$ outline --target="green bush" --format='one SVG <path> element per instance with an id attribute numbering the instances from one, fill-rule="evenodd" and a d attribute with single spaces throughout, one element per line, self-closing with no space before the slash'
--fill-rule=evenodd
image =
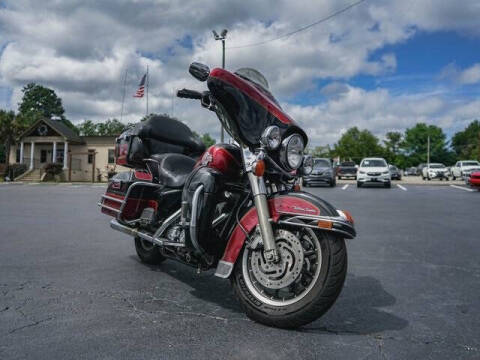
<path id="1" fill-rule="evenodd" d="M 47 174 L 52 176 L 59 175 L 63 172 L 63 165 L 60 163 L 49 163 L 45 165 L 44 169 Z"/>

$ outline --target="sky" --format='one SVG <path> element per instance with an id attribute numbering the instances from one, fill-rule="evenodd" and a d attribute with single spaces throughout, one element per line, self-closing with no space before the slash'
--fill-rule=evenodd
<path id="1" fill-rule="evenodd" d="M 16 110 L 21 99 L 21 88 L 31 81 L 52 88 L 62 98 L 67 117 L 76 124 L 88 119 L 97 122 L 120 117 L 124 88 L 125 94 L 123 122 L 137 122 L 145 113 L 145 99 L 132 98 L 147 65 L 149 69 L 149 112 L 172 114 L 200 133 L 208 133 L 219 140 L 219 123 L 214 114 L 201 108 L 197 102 L 174 98 L 175 91 L 185 87 L 204 91 L 206 85 L 189 76 L 188 67 L 194 60 L 213 68 L 221 66 L 221 43 L 214 40 L 211 30 L 228 29 L 226 44 L 226 69 L 233 71 L 241 67 L 253 67 L 262 72 L 269 81 L 271 90 L 288 114 L 306 130 L 312 146 L 332 144 L 351 126 L 367 129 L 382 139 L 387 131 L 403 131 L 419 122 L 441 126 L 449 136 L 465 127 L 480 115 L 480 0 L 408 0 L 396 1 L 366 0 L 335 17 L 290 36 L 281 36 L 331 15 L 355 2 L 342 0 L 281 1 L 171 0 L 0 0 L 0 108 Z"/>

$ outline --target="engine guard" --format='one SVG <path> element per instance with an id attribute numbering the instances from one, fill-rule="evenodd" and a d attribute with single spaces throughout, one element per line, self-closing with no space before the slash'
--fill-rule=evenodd
<path id="1" fill-rule="evenodd" d="M 275 223 L 314 228 L 322 231 L 326 231 L 335 233 L 346 239 L 352 239 L 356 236 L 356 232 L 354 228 L 353 219 L 343 212 L 336 209 L 327 202 L 309 193 L 303 192 L 291 192 L 293 193 L 275 195 L 268 199 L 271 221 Z M 256 209 L 253 205 L 244 215 L 240 221 L 243 229 L 237 224 L 231 234 L 224 252 L 223 256 L 219 262 L 216 270 L 215 275 L 222 278 L 228 278 L 232 271 L 235 263 L 244 245 L 246 237 L 244 230 L 249 234 L 258 224 L 258 218 Z"/>

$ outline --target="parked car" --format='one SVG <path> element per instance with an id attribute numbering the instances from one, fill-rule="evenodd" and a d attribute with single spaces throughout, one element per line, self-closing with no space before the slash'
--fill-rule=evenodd
<path id="1" fill-rule="evenodd" d="M 480 163 L 477 161 L 473 160 L 470 160 L 466 161 L 459 161 L 451 168 L 453 181 L 457 178 L 460 178 L 469 177 L 470 173 L 474 170 L 478 168 L 480 168 Z"/>
<path id="2" fill-rule="evenodd" d="M 412 167 L 405 169 L 404 174 L 406 176 L 414 176 L 418 175 L 417 168 L 415 167 Z"/>
<path id="3" fill-rule="evenodd" d="M 422 176 L 423 172 L 423 167 L 424 169 L 427 165 L 427 163 L 420 163 L 417 167 L 417 175 L 418 175 Z"/>
<path id="4" fill-rule="evenodd" d="M 383 184 L 384 187 L 391 188 L 391 176 L 389 168 L 387 162 L 382 158 L 366 158 L 361 161 L 358 171 L 357 180 L 357 187 L 360 187 L 367 183 L 372 183 Z"/>
<path id="5" fill-rule="evenodd" d="M 352 161 L 346 161 L 341 163 L 340 163 L 336 170 L 337 172 L 338 179 L 346 178 L 350 178 L 352 177 L 357 180 L 357 168 L 356 164 Z"/>
<path id="6" fill-rule="evenodd" d="M 472 187 L 477 188 L 480 192 L 480 169 L 478 170 L 474 170 L 472 171 L 467 179 L 467 184 Z"/>
<path id="7" fill-rule="evenodd" d="M 312 186 L 323 184 L 327 184 L 333 188 L 336 184 L 336 179 L 334 171 L 332 164 L 330 160 L 326 158 L 313 158 L 313 168 L 312 172 L 308 175 L 303 176 L 303 186 L 307 187 Z"/>
<path id="8" fill-rule="evenodd" d="M 401 180 L 401 173 L 399 169 L 395 166 L 393 165 L 389 165 L 389 169 L 392 181 L 393 180 Z"/>
<path id="9" fill-rule="evenodd" d="M 431 163 L 422 169 L 422 179 L 425 180 L 425 179 L 432 180 L 430 179 L 449 180 L 448 176 L 449 174 L 448 170 L 444 164 L 438 163 Z"/>

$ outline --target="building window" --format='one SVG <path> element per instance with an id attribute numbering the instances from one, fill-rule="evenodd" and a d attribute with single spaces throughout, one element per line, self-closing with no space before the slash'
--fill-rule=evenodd
<path id="1" fill-rule="evenodd" d="M 108 149 L 108 164 L 114 164 L 115 162 L 115 158 L 114 149 Z"/>
<path id="2" fill-rule="evenodd" d="M 47 151 L 45 150 L 41 150 L 40 158 L 40 162 L 43 163 L 45 163 L 47 160 Z"/>
<path id="3" fill-rule="evenodd" d="M 88 150 L 88 164 L 92 164 L 93 162 L 93 161 L 95 154 L 94 150 Z"/>
<path id="4" fill-rule="evenodd" d="M 20 148 L 17 147 L 16 152 L 16 163 L 20 163 Z"/>

